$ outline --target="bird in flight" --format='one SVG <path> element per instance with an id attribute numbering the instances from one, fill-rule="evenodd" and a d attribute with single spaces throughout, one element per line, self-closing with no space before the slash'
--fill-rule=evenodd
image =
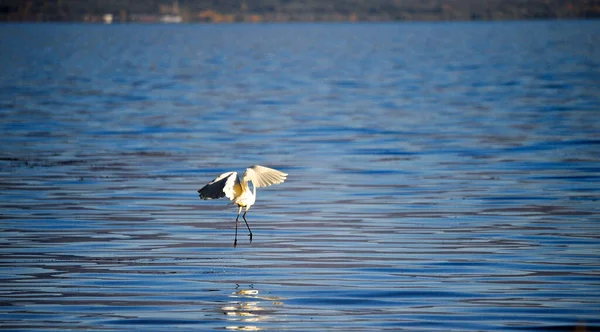
<path id="1" fill-rule="evenodd" d="M 249 232 L 250 242 L 252 242 L 252 232 L 245 217 L 248 210 L 255 203 L 256 197 L 256 187 L 265 187 L 284 182 L 289 174 L 274 169 L 258 165 L 246 168 L 241 180 L 237 177 L 237 172 L 231 172 L 223 173 L 200 189 L 198 191 L 201 199 L 216 199 L 226 197 L 238 205 L 238 213 L 235 222 L 235 232 L 234 247 L 237 247 L 237 236 L 238 220 L 243 207 L 245 211 L 242 216 Z M 252 189 L 250 191 L 249 182 L 253 183 Z"/>

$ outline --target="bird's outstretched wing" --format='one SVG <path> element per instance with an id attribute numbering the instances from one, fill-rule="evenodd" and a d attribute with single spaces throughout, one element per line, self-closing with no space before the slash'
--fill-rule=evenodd
<path id="1" fill-rule="evenodd" d="M 230 172 L 222 174 L 199 190 L 198 190 L 201 199 L 215 199 L 225 197 L 229 198 L 231 200 L 240 195 L 241 195 L 242 191 L 239 180 L 237 176 L 237 172 Z"/>
<path id="2" fill-rule="evenodd" d="M 264 187 L 284 182 L 287 178 L 288 174 L 274 169 L 262 166 L 256 165 L 249 168 L 247 168 L 242 178 L 242 182 L 252 181 L 255 187 Z"/>

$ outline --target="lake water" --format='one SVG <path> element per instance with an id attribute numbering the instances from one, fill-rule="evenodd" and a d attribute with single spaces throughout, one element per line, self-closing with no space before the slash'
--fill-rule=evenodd
<path id="1" fill-rule="evenodd" d="M 0 326 L 3 330 L 174 331 L 204 330 L 331 331 L 405 330 L 412 331 L 592 331 L 600 328 L 600 21 L 560 22 L 347 24 L 153 25 L 0 24 Z M 237 248 L 233 248 L 235 209 L 227 200 L 199 201 L 197 190 L 224 171 L 239 171 L 257 163 L 290 173 L 285 184 L 259 189 L 257 203 L 246 215 L 255 236 L 250 244 L 242 222 Z"/>

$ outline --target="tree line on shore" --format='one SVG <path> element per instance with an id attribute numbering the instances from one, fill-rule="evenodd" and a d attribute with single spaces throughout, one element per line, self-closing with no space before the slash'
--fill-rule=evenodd
<path id="1" fill-rule="evenodd" d="M 550 19 L 600 18 L 600 0 L 328 0 L 153 0 L 3 0 L 0 4 L 0 21 L 31 21 L 35 22 L 56 21 L 115 22 L 229 22 L 346 21 L 424 21 L 487 20 Z"/>

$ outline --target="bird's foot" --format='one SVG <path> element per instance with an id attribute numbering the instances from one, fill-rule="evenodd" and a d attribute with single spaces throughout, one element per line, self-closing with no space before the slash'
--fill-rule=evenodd
<path id="1" fill-rule="evenodd" d="M 235 239 L 234 242 L 233 247 L 236 248 L 237 244 L 237 239 Z"/>
<path id="2" fill-rule="evenodd" d="M 252 233 L 250 233 L 248 234 L 249 238 L 249 242 L 252 243 Z"/>

